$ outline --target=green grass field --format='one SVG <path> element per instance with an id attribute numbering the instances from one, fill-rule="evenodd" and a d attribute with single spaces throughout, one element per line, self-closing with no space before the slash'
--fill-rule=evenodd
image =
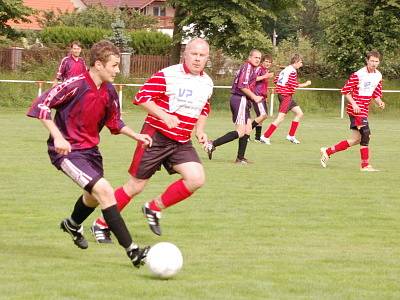
<path id="1" fill-rule="evenodd" d="M 319 147 L 328 146 L 348 136 L 348 121 L 332 115 L 306 115 L 297 135 L 303 144 L 293 145 L 284 140 L 290 123 L 288 119 L 274 134 L 271 146 L 249 143 L 247 157 L 255 163 L 245 166 L 234 165 L 237 142 L 218 148 L 212 161 L 208 160 L 204 152 L 200 152 L 207 174 L 207 184 L 189 199 L 165 211 L 161 221 L 164 235 L 160 238 L 151 233 L 140 211 L 141 204 L 161 192 L 177 176 L 168 176 L 164 170 L 156 174 L 143 193 L 133 201 L 123 214 L 134 237 L 141 245 L 170 240 L 183 251 L 184 267 L 178 276 L 169 280 L 153 279 L 146 268 L 134 269 L 118 244 L 98 246 L 88 232 L 97 212 L 84 223 L 90 249 L 81 250 L 74 246 L 69 237 L 58 229 L 60 220 L 69 215 L 80 191 L 71 181 L 50 165 L 45 144 L 47 133 L 38 121 L 24 117 L 24 112 L 4 109 L 0 112 L 1 235 L 0 244 L 0 299 L 225 299 L 400 299 L 400 215 L 399 196 L 400 160 L 398 155 L 400 147 L 398 118 L 382 114 L 373 115 L 370 120 L 373 134 L 371 144 L 372 164 L 383 172 L 362 174 L 359 170 L 359 152 L 358 147 L 336 155 L 325 170 L 319 166 Z M 104 157 L 106 176 L 115 187 L 127 180 L 127 171 L 135 144 L 123 136 L 111 136 L 106 128 L 102 135 L 101 149 Z M 214 138 L 232 129 L 229 113 L 215 111 L 208 122 L 208 137 Z M 136 109 L 124 115 L 125 121 L 136 129 L 140 128 L 144 114 Z"/>

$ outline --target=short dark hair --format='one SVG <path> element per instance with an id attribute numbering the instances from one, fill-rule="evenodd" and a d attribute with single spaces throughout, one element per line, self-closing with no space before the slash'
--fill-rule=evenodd
<path id="1" fill-rule="evenodd" d="M 261 59 L 261 63 L 265 61 L 266 60 L 267 60 L 271 62 L 273 61 L 272 55 L 270 54 L 264 54 Z"/>
<path id="2" fill-rule="evenodd" d="M 72 41 L 70 44 L 70 48 L 71 48 L 75 45 L 78 45 L 76 46 L 82 47 L 80 42 L 75 40 L 76 41 Z"/>
<path id="3" fill-rule="evenodd" d="M 291 57 L 290 64 L 293 64 L 303 60 L 302 56 L 299 54 L 295 54 Z"/>
<path id="4" fill-rule="evenodd" d="M 376 50 L 372 50 L 366 53 L 366 60 L 369 60 L 371 56 L 372 57 L 375 57 L 379 59 L 381 58 L 381 54 Z"/>
<path id="5" fill-rule="evenodd" d="M 110 56 L 112 55 L 120 57 L 120 51 L 118 47 L 117 47 L 111 42 L 107 40 L 103 40 L 93 45 L 90 51 L 90 66 L 94 66 L 94 65 L 96 61 L 100 61 L 104 66 L 108 61 Z"/>

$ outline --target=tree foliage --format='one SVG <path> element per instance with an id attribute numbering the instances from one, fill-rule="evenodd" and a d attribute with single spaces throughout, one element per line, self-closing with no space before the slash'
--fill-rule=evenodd
<path id="1" fill-rule="evenodd" d="M 157 21 L 154 17 L 141 14 L 137 11 L 129 8 L 121 9 L 108 9 L 100 5 L 95 6 L 89 6 L 84 10 L 80 11 L 76 10 L 72 12 L 61 12 L 60 10 L 56 12 L 52 11 L 45 11 L 37 18 L 42 27 L 55 26 L 65 26 L 88 27 L 110 29 L 113 22 L 118 18 L 125 23 L 125 28 L 130 30 L 153 29 L 157 22 Z"/>
<path id="2" fill-rule="evenodd" d="M 178 23 L 174 29 L 180 31 L 175 40 L 183 36 L 193 37 L 194 36 L 203 36 L 209 40 L 210 44 L 218 48 L 223 49 L 225 53 L 237 57 L 246 57 L 252 48 L 257 48 L 263 51 L 271 51 L 271 41 L 263 29 L 261 20 L 268 16 L 273 18 L 274 14 L 270 11 L 264 8 L 262 3 L 266 1 L 238 0 L 227 0 L 223 1 L 213 0 L 170 0 L 169 3 L 177 8 L 180 14 Z M 190 29 L 183 33 L 184 26 L 188 26 Z"/>
<path id="3" fill-rule="evenodd" d="M 395 0 L 370 0 L 362 1 L 342 0 L 338 6 L 332 0 L 325 10 L 322 10 L 323 16 L 322 20 L 324 25 L 326 48 L 326 59 L 340 70 L 347 74 L 359 68 L 363 63 L 367 51 L 374 49 L 379 50 L 385 57 L 392 57 L 394 53 L 399 53 L 400 29 L 400 3 Z M 388 66 L 385 62 L 382 66 L 384 68 Z"/>
<path id="4" fill-rule="evenodd" d="M 17 23 L 22 22 L 31 22 L 26 18 L 33 13 L 33 10 L 23 5 L 23 0 L 0 0 L 0 34 L 7 36 L 14 35 L 15 31 L 6 23 L 9 21 L 13 21 Z"/>

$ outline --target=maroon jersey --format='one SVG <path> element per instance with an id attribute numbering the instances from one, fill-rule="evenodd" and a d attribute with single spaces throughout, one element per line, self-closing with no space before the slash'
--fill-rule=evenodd
<path id="1" fill-rule="evenodd" d="M 240 67 L 240 68 L 236 74 L 234 81 L 232 86 L 231 93 L 235 95 L 246 96 L 240 89 L 247 88 L 254 92 L 256 76 L 255 69 L 256 69 L 251 63 L 247 62 Z"/>
<path id="2" fill-rule="evenodd" d="M 256 95 L 261 96 L 264 98 L 267 98 L 268 83 L 268 79 L 264 79 L 262 80 L 256 81 L 255 86 L 255 91 L 254 91 Z M 255 75 L 256 77 L 263 76 L 268 73 L 268 69 L 263 66 L 258 66 L 255 71 Z"/>
<path id="3" fill-rule="evenodd" d="M 26 116 L 42 119 L 51 119 L 51 108 L 56 110 L 54 121 L 64 138 L 71 144 L 72 150 L 85 149 L 94 147 L 98 144 L 100 139 L 99 134 L 104 126 L 108 127 L 112 134 L 118 134 L 125 125 L 121 119 L 118 95 L 111 83 L 103 83 L 98 90 L 88 72 L 86 72 L 76 77 L 73 77 L 47 91 L 34 100 Z M 54 146 L 53 139 L 50 134 L 48 141 L 49 151 L 54 151 Z"/>
<path id="4" fill-rule="evenodd" d="M 83 58 L 79 57 L 75 59 L 72 55 L 65 56 L 62 60 L 58 69 L 57 75 L 57 79 L 61 81 L 64 81 L 72 77 L 78 76 L 79 75 L 85 72 L 87 69 L 84 61 Z"/>

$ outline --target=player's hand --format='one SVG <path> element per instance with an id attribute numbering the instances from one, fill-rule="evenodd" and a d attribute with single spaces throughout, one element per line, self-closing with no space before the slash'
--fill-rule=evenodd
<path id="1" fill-rule="evenodd" d="M 208 137 L 206 133 L 202 132 L 198 133 L 196 133 L 196 135 L 197 139 L 200 144 L 205 145 L 207 143 L 208 139 Z"/>
<path id="2" fill-rule="evenodd" d="M 359 114 L 361 111 L 360 107 L 355 103 L 352 103 L 353 110 L 355 114 Z"/>
<path id="3" fill-rule="evenodd" d="M 313 83 L 309 80 L 308 79 L 305 83 L 306 86 L 308 86 L 312 84 Z"/>
<path id="4" fill-rule="evenodd" d="M 177 127 L 179 123 L 179 121 L 178 117 L 170 114 L 166 113 L 162 119 L 166 124 L 169 129 L 171 129 Z"/>
<path id="5" fill-rule="evenodd" d="M 55 151 L 59 154 L 66 155 L 71 152 L 71 146 L 69 142 L 62 137 L 60 137 L 54 139 L 54 143 Z"/>
<path id="6" fill-rule="evenodd" d="M 265 76 L 266 79 L 274 77 L 274 73 L 272 72 L 270 72 L 265 75 L 266 77 Z"/>
<path id="7" fill-rule="evenodd" d="M 135 140 L 139 142 L 142 142 L 144 147 L 151 147 L 152 145 L 152 138 L 147 134 L 135 134 L 134 137 Z"/>
<path id="8" fill-rule="evenodd" d="M 255 96 L 253 99 L 254 101 L 258 103 L 262 101 L 263 97 L 261 96 Z"/>
<path id="9" fill-rule="evenodd" d="M 378 103 L 378 107 L 382 109 L 385 109 L 385 102 L 381 101 L 379 102 Z"/>

